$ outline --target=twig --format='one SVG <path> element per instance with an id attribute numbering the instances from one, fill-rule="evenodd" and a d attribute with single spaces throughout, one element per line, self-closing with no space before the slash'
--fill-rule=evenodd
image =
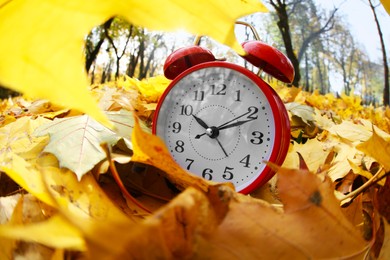
<path id="1" fill-rule="evenodd" d="M 382 173 L 383 169 L 383 167 L 381 167 L 374 176 L 357 189 L 353 191 L 348 194 L 343 198 L 339 201 L 343 201 L 347 199 L 353 199 L 365 190 L 370 186 L 378 182 L 390 174 L 390 172 L 386 172 L 381 176 L 378 179 L 378 176 Z"/>

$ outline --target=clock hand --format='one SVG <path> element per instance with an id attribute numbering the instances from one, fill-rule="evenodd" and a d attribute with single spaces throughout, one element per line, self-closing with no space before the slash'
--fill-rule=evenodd
<path id="1" fill-rule="evenodd" d="M 203 120 L 196 116 L 192 114 L 192 115 L 197 122 L 204 128 L 206 129 L 210 128 L 208 126 Z M 207 133 L 205 132 L 206 133 L 196 135 L 195 138 L 195 139 L 199 139 L 200 138 Z"/>
<path id="2" fill-rule="evenodd" d="M 238 121 L 234 123 L 225 125 L 221 127 L 218 127 L 218 130 L 221 130 L 233 127 L 239 126 L 246 123 L 251 121 L 255 119 L 248 119 L 250 120 Z"/>
<path id="3" fill-rule="evenodd" d="M 215 138 L 217 142 L 226 156 L 227 158 L 228 156 L 228 154 L 227 153 L 218 139 L 219 138 Z"/>
<path id="4" fill-rule="evenodd" d="M 200 125 L 204 128 L 207 129 L 210 127 L 201 119 L 193 114 L 192 115 L 199 124 Z M 198 139 L 197 137 L 196 139 Z"/>
<path id="5" fill-rule="evenodd" d="M 249 109 L 248 108 L 248 112 L 245 113 L 232 119 L 217 127 L 218 130 L 223 129 L 225 129 L 225 126 L 238 119 L 245 116 L 250 113 L 253 112 Z M 202 120 L 193 115 L 197 122 L 203 126 L 205 129 L 209 128 Z M 199 134 L 195 136 L 195 139 L 199 139 L 207 133 L 202 133 L 204 134 Z M 240 121 L 238 122 L 244 122 L 239 124 L 239 125 L 244 123 L 248 121 Z M 227 127 L 229 128 L 230 127 L 237 126 L 235 125 L 231 126 Z M 238 123 L 237 121 L 236 123 Z M 201 124 L 205 124 L 203 125 Z"/>
<path id="6" fill-rule="evenodd" d="M 217 127 L 219 129 L 220 129 L 226 125 L 227 125 L 232 122 L 252 112 L 249 110 L 247 110 L 249 111 L 245 113 L 232 119 L 227 122 L 226 122 L 223 124 Z"/>
<path id="7" fill-rule="evenodd" d="M 207 133 L 202 133 L 204 134 L 199 134 L 195 136 L 195 139 L 199 139 Z"/>
<path id="8" fill-rule="evenodd" d="M 209 128 L 209 127 L 203 120 L 196 116 L 192 114 L 192 115 L 197 122 L 204 128 L 207 130 L 211 130 L 207 132 L 201 135 L 200 135 L 195 136 L 195 139 L 198 139 L 202 136 L 207 133 L 210 133 L 211 136 L 210 137 L 216 140 L 218 144 L 226 156 L 227 158 L 228 156 L 228 155 L 226 151 L 217 137 L 218 133 L 219 132 L 217 132 L 215 137 L 212 136 L 212 131 L 211 129 L 216 127 Z M 218 131 L 216 128 L 214 131 Z"/>
<path id="9" fill-rule="evenodd" d="M 239 126 L 246 123 L 256 119 L 257 118 L 252 118 L 247 120 L 241 121 L 239 121 L 229 124 L 232 120 L 228 122 L 223 124 L 215 129 L 220 130 L 222 130 L 233 127 Z M 195 139 L 199 139 L 200 138 L 204 135 L 208 133 L 207 132 L 205 133 L 196 135 L 195 138 Z M 245 114 L 233 119 L 235 120 L 245 115 Z"/>

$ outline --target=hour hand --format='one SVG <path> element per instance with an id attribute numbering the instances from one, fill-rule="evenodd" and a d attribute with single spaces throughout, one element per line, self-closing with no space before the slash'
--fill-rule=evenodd
<path id="1" fill-rule="evenodd" d="M 209 127 L 203 120 L 196 116 L 192 114 L 192 115 L 194 118 L 199 124 L 200 125 L 204 128 L 206 129 L 210 128 Z"/>

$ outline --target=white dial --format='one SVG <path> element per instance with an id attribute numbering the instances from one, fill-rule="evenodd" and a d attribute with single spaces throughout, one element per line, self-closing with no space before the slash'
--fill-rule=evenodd
<path id="1" fill-rule="evenodd" d="M 258 181 L 262 174 L 267 176 L 265 161 L 275 160 L 277 156 L 280 140 L 277 140 L 279 122 L 277 106 L 267 85 L 252 73 L 234 64 L 223 66 L 216 61 L 216 65 L 205 65 L 195 68 L 174 80 L 163 96 L 157 111 L 157 119 L 154 126 L 156 134 L 164 140 L 174 159 L 185 169 L 206 179 L 218 182 L 232 182 L 238 191 L 244 190 Z M 263 86 L 259 87 L 260 82 Z"/>

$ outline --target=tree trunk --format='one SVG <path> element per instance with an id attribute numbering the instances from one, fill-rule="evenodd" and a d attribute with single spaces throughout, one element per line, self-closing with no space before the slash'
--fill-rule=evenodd
<path id="1" fill-rule="evenodd" d="M 317 68 L 318 74 L 318 82 L 320 89 L 320 93 L 322 94 L 326 94 L 327 92 L 327 87 L 324 81 L 324 74 L 321 61 L 319 56 L 319 52 L 315 52 L 315 67 Z"/>
<path id="2" fill-rule="evenodd" d="M 306 91 L 310 91 L 309 76 L 309 64 L 308 60 L 307 53 L 305 53 L 305 89 Z"/>
<path id="3" fill-rule="evenodd" d="M 269 2 L 275 9 L 279 19 L 277 25 L 281 33 L 284 44 L 285 45 L 286 53 L 288 57 L 292 63 L 295 71 L 295 77 L 291 85 L 298 86 L 301 79 L 301 75 L 299 66 L 300 60 L 307 49 L 310 43 L 317 38 L 323 33 L 330 30 L 333 26 L 332 21 L 337 10 L 337 8 L 334 9 L 331 15 L 323 26 L 319 30 L 311 32 L 307 38 L 303 40 L 302 46 L 299 50 L 298 56 L 295 54 L 292 42 L 291 33 L 289 25 L 289 16 L 287 10 L 287 5 L 285 0 L 269 0 Z M 291 1 L 293 11 L 297 4 L 299 4 L 304 1 Z"/>
<path id="4" fill-rule="evenodd" d="M 389 93 L 390 95 L 389 75 L 389 66 L 388 66 L 386 50 L 383 37 L 382 31 L 376 13 L 375 8 L 371 0 L 368 0 L 371 9 L 373 13 L 378 32 L 380 39 L 381 46 L 382 50 L 383 63 L 384 69 L 384 82 L 383 101 L 383 105 L 386 106 L 390 104 L 390 98 Z"/>
<path id="5" fill-rule="evenodd" d="M 139 55 L 140 57 L 139 52 L 136 53 L 130 56 L 128 67 L 126 73 L 129 77 L 134 77 L 135 72 L 136 68 L 137 63 L 138 65 Z"/>
<path id="6" fill-rule="evenodd" d="M 277 4 L 272 1 L 269 2 L 272 4 L 275 9 L 277 13 L 279 20 L 277 23 L 277 25 L 282 35 L 282 38 L 285 46 L 286 52 L 287 57 L 289 58 L 293 65 L 295 72 L 295 76 L 292 85 L 297 86 L 299 86 L 299 84 L 301 77 L 299 66 L 299 62 L 297 57 L 295 54 L 292 43 L 292 39 L 291 39 L 289 23 L 286 5 L 283 0 L 283 2 L 277 0 Z"/>
<path id="7" fill-rule="evenodd" d="M 88 73 L 92 64 L 96 59 L 96 58 L 105 39 L 105 31 L 107 31 L 110 27 L 113 20 L 113 18 L 112 18 L 108 20 L 102 26 L 104 31 L 101 33 L 99 41 L 93 49 L 94 50 L 87 50 L 86 57 L 86 61 L 85 66 L 87 74 Z"/>
<path id="8" fill-rule="evenodd" d="M 145 59 L 144 61 L 145 55 L 145 41 L 140 41 L 139 52 L 139 62 L 140 60 L 139 68 L 138 79 L 142 79 L 143 78 L 142 76 L 145 69 Z"/>
<path id="9" fill-rule="evenodd" d="M 129 25 L 128 33 L 126 37 L 126 41 L 124 46 L 123 47 L 122 53 L 119 53 L 119 49 L 117 48 L 120 46 L 116 46 L 114 40 L 109 33 L 108 30 L 105 30 L 105 37 L 107 38 L 111 45 L 114 51 L 116 58 L 116 66 L 115 79 L 117 79 L 119 78 L 120 70 L 120 61 L 124 55 L 126 51 L 127 46 L 132 35 L 133 27 L 132 25 Z"/>
<path id="10" fill-rule="evenodd" d="M 93 63 L 93 68 L 91 74 L 91 84 L 90 82 L 91 85 L 94 84 L 95 80 L 95 75 L 96 63 Z"/>
<path id="11" fill-rule="evenodd" d="M 153 45 L 153 48 L 149 54 L 147 60 L 145 67 L 144 65 L 144 70 L 143 70 L 141 75 L 140 76 L 141 80 L 143 78 L 145 78 L 148 76 L 148 72 L 150 72 L 151 68 L 151 64 L 154 59 L 155 53 L 158 47 L 159 43 L 163 36 L 162 34 L 156 36 L 155 41 Z M 149 74 L 150 76 L 150 73 Z"/>

